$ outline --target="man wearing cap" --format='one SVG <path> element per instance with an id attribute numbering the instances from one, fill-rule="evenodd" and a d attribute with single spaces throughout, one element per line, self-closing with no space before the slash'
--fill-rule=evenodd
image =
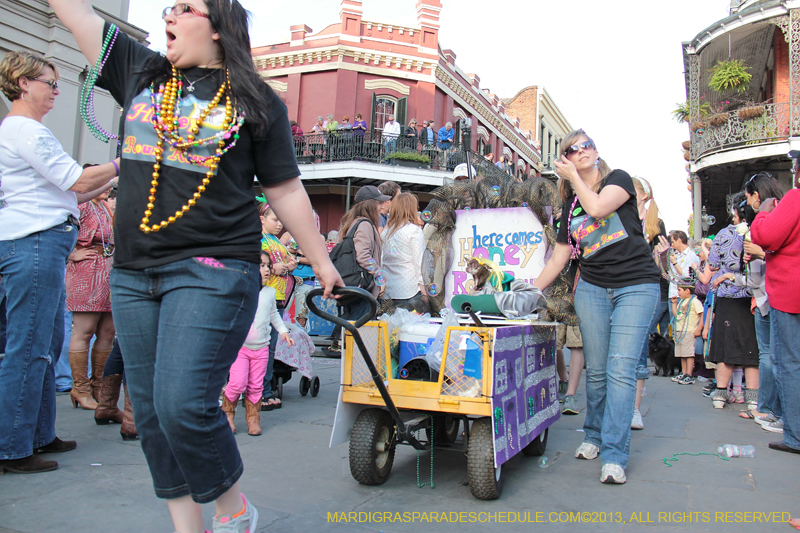
<path id="1" fill-rule="evenodd" d="M 474 166 L 469 170 L 467 163 L 461 163 L 455 167 L 453 175 L 453 179 L 456 181 L 467 181 L 471 178 L 476 178 L 476 171 Z M 471 171 L 471 177 L 469 172 Z"/>

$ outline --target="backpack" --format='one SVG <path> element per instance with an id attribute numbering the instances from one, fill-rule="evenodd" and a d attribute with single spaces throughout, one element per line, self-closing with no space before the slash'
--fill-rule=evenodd
<path id="1" fill-rule="evenodd" d="M 336 268 L 346 286 L 358 287 L 367 290 L 373 285 L 373 277 L 371 273 L 359 265 L 356 258 L 356 252 L 353 239 L 355 233 L 359 225 L 363 222 L 368 222 L 372 227 L 372 223 L 366 219 L 362 219 L 356 223 L 342 240 L 331 251 L 329 256 L 331 261 Z"/>

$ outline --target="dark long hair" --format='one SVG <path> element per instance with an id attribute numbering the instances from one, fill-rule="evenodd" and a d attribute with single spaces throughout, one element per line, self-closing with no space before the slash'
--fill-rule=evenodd
<path id="1" fill-rule="evenodd" d="M 255 134 L 264 134 L 268 126 L 268 117 L 271 89 L 256 72 L 251 53 L 251 47 L 248 29 L 252 14 L 243 8 L 237 0 L 203 0 L 208 10 L 210 23 L 219 36 L 218 42 L 223 54 L 223 73 L 226 68 L 230 75 L 232 97 L 246 114 L 245 124 L 251 127 Z M 141 73 L 140 91 L 147 87 L 155 80 L 157 84 L 171 76 L 171 65 L 164 55 L 154 56 Z"/>
<path id="2" fill-rule="evenodd" d="M 784 193 L 778 181 L 768 172 L 759 172 L 750 178 L 745 184 L 744 190 L 751 195 L 758 192 L 760 202 L 762 202 L 768 198 L 774 198 L 778 200 L 782 199 Z"/>
<path id="3" fill-rule="evenodd" d="M 342 219 L 339 234 L 343 239 L 356 219 L 360 217 L 367 218 L 376 229 L 379 224 L 379 202 L 374 199 L 368 199 L 360 202 L 351 207 L 350 211 L 347 212 Z"/>

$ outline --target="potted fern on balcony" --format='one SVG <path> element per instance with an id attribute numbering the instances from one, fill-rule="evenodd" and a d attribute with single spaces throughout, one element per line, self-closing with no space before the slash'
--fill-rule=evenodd
<path id="1" fill-rule="evenodd" d="M 385 155 L 385 161 L 393 161 L 395 165 L 416 168 L 427 168 L 430 163 L 430 157 L 414 152 L 408 152 L 398 151 Z"/>
<path id="2" fill-rule="evenodd" d="M 709 81 L 710 88 L 717 92 L 721 93 L 730 90 L 738 92 L 744 92 L 752 79 L 752 75 L 747 72 L 749 68 L 743 60 L 729 59 L 730 60 L 718 61 L 711 70 L 711 78 Z"/>

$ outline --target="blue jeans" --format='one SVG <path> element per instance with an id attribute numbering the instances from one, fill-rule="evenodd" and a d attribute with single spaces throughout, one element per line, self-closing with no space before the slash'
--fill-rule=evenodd
<path id="1" fill-rule="evenodd" d="M 33 449 L 47 445 L 55 439 L 55 422 L 56 414 L 54 365 L 60 356 L 64 333 L 65 285 L 66 261 L 77 240 L 77 228 L 67 221 L 51 228 L 20 239 L 0 242 L 0 276 L 2 276 L 7 308 L 7 335 L 5 357 L 0 365 L 0 460 L 19 459 L 32 455 Z"/>
<path id="2" fill-rule="evenodd" d="M 800 451 L 800 390 L 797 386 L 800 375 L 800 314 L 793 314 L 780 311 L 773 308 L 770 312 L 771 350 L 774 373 L 782 410 L 782 418 L 784 423 L 783 444 Z"/>
<path id="3" fill-rule="evenodd" d="M 247 335 L 256 311 L 260 277 L 258 265 L 240 260 L 220 259 L 216 266 L 193 258 L 141 270 L 112 269 L 110 281 L 113 311 L 137 428 L 158 497 L 170 499 L 190 495 L 197 503 L 209 503 L 225 493 L 241 476 L 243 466 L 233 434 L 219 406 L 219 397 L 229 371 Z"/>
<path id="4" fill-rule="evenodd" d="M 778 390 L 775 384 L 775 377 L 771 357 L 770 320 L 771 312 L 762 317 L 761 311 L 756 307 L 754 315 L 756 333 L 759 352 L 759 390 L 757 411 L 763 413 L 771 413 L 780 419 L 782 412 Z"/>
<path id="5" fill-rule="evenodd" d="M 671 317 L 670 306 L 670 301 L 667 297 L 667 300 L 661 299 L 650 331 L 651 333 L 656 332 L 656 327 L 658 327 L 658 331 L 663 337 L 668 337 L 668 329 Z"/>
<path id="6" fill-rule="evenodd" d="M 659 283 L 643 284 L 613 289 L 605 289 L 580 280 L 575 295 L 575 308 L 580 321 L 586 367 L 587 412 L 584 427 L 584 441 L 598 446 L 603 464 L 612 463 L 625 468 L 629 457 L 630 438 L 636 386 L 635 371 L 644 346 L 648 341 L 649 329 L 657 309 L 660 298 Z"/>
<path id="7" fill-rule="evenodd" d="M 0 354 L 5 354 L 6 334 L 6 312 L 5 295 L 0 280 Z"/>
<path id="8" fill-rule="evenodd" d="M 65 308 L 64 319 L 64 340 L 58 361 L 55 366 L 55 376 L 56 386 L 58 391 L 65 391 L 71 388 L 73 383 L 71 370 L 68 353 L 71 339 L 72 327 L 72 313 Z"/>
<path id="9" fill-rule="evenodd" d="M 649 379 L 650 372 L 649 371 L 647 362 L 649 353 L 649 334 L 655 332 L 660 320 L 664 317 L 667 310 L 667 304 L 661 301 L 661 297 L 659 292 L 659 298 L 655 313 L 648 329 L 648 339 L 643 346 L 636 369 L 636 380 Z"/>

